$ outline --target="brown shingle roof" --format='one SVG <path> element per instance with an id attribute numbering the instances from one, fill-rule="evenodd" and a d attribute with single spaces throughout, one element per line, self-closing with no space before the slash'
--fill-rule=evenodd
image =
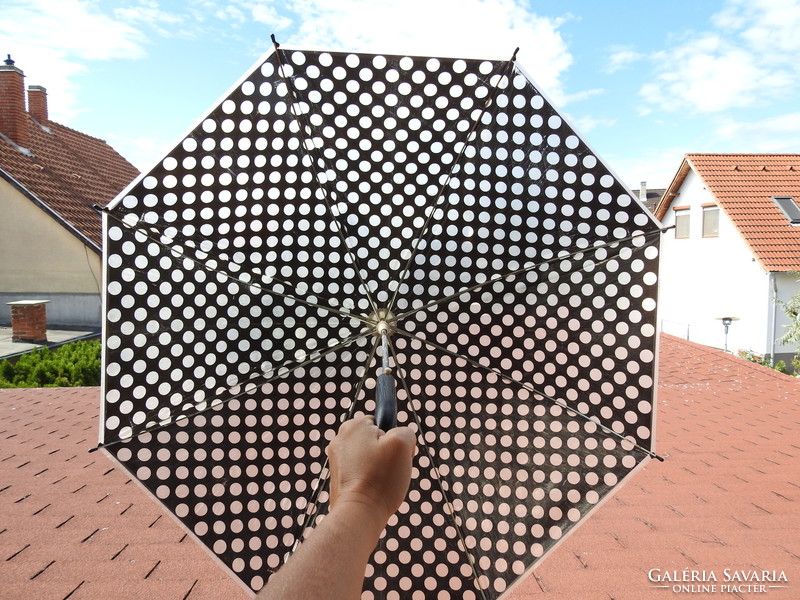
<path id="1" fill-rule="evenodd" d="M 756 258 L 766 271 L 786 272 L 800 270 L 800 227 L 792 226 L 772 200 L 772 196 L 790 196 L 800 203 L 800 154 L 687 154 L 680 168 L 655 211 L 655 216 L 662 220 L 691 167 L 698 174 L 721 208 L 728 216 L 740 232 Z"/>
<path id="2" fill-rule="evenodd" d="M 657 449 L 667 462 L 649 462 L 620 492 L 603 505 L 508 596 L 516 600 L 655 599 L 682 597 L 647 580 L 649 569 L 713 571 L 722 584 L 724 569 L 784 571 L 788 587 L 768 589 L 768 600 L 792 600 L 800 596 L 800 502 L 800 382 L 729 354 L 662 334 L 658 406 Z M 0 390 L 0 598 L 7 600 L 157 599 L 162 600 L 243 600 L 249 596 L 133 482 L 103 454 L 85 452 L 96 440 L 99 393 L 97 388 Z M 752 597 L 748 593 L 725 594 L 689 593 L 690 598 Z"/>
<path id="3" fill-rule="evenodd" d="M 102 140 L 92 137 L 51 121 L 41 125 L 28 116 L 28 123 L 30 140 L 27 146 L 34 156 L 27 156 L 5 140 L 0 139 L 0 169 L 100 248 L 101 244 L 101 219 L 91 206 L 96 204 L 104 206 L 110 201 L 138 174 L 138 170 Z"/>

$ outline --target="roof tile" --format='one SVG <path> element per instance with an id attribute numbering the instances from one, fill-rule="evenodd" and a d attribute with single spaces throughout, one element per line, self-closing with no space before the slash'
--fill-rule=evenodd
<path id="1" fill-rule="evenodd" d="M 574 600 L 597 599 L 662 600 L 675 594 L 648 580 L 649 569 L 714 571 L 721 580 L 724 569 L 786 571 L 788 587 L 769 589 L 769 600 L 794 600 L 800 589 L 800 491 L 796 467 L 800 449 L 800 381 L 719 351 L 664 335 L 661 342 L 657 437 L 659 450 L 667 462 L 648 462 L 619 493 L 605 502 L 508 596 L 515 600 Z M 6 523 L 0 525 L 0 576 L 3 600 L 79 599 L 240 600 L 250 597 L 216 562 L 135 484 L 101 454 L 85 453 L 97 427 L 98 389 L 0 390 L 0 511 Z M 696 592 L 691 598 L 717 598 L 722 594 Z"/>
<path id="2" fill-rule="evenodd" d="M 0 139 L 0 169 L 6 173 L 100 248 L 101 244 L 101 218 L 92 207 L 96 205 L 104 206 L 110 201 L 138 174 L 138 170 L 102 140 L 87 135 L 52 121 L 47 121 L 41 125 L 28 116 L 28 125 L 30 138 L 29 149 L 34 156 L 27 156 L 6 141 Z"/>
<path id="3" fill-rule="evenodd" d="M 662 219 L 688 173 L 689 168 L 694 169 L 721 208 L 739 230 L 756 258 L 767 272 L 800 271 L 800 227 L 792 226 L 771 198 L 775 196 L 791 196 L 800 204 L 800 154 L 704 154 L 692 153 L 686 155 L 683 163 L 655 211 L 656 218 Z"/>

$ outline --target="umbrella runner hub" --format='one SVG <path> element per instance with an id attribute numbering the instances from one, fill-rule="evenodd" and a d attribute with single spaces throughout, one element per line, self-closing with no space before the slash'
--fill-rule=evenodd
<path id="1" fill-rule="evenodd" d="M 392 333 L 395 329 L 397 321 L 396 315 L 386 308 L 381 308 L 371 314 L 367 318 L 368 330 L 373 332 L 376 337 L 382 337 L 385 331 L 387 335 Z"/>

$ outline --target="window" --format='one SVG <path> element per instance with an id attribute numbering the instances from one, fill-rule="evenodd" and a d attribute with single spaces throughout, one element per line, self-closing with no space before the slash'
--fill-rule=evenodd
<path id="1" fill-rule="evenodd" d="M 676 207 L 673 209 L 675 212 L 675 239 L 684 239 L 689 238 L 690 230 L 690 214 L 689 207 Z"/>
<path id="2" fill-rule="evenodd" d="M 792 197 L 772 197 L 772 199 L 787 219 L 792 226 L 800 225 L 800 208 Z"/>
<path id="3" fill-rule="evenodd" d="M 715 205 L 710 207 L 704 207 L 703 210 L 702 233 L 703 237 L 718 237 L 719 233 L 719 208 Z"/>

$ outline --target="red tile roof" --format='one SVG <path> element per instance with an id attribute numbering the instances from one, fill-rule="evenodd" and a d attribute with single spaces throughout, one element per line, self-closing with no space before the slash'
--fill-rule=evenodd
<path id="1" fill-rule="evenodd" d="M 715 593 L 686 593 L 690 598 L 751 597 L 749 593 L 724 594 L 719 591 L 725 571 L 782 571 L 789 581 L 758 596 L 774 600 L 793 600 L 800 596 L 800 381 L 713 349 L 662 334 L 657 429 L 658 451 L 667 462 L 649 462 L 622 490 L 603 505 L 507 596 L 515 600 L 664 599 L 684 597 L 647 580 L 648 570 L 713 572 L 719 581 Z M 167 514 L 102 453 L 86 453 L 97 437 L 98 388 L 73 389 L 0 390 L 0 595 L 4 600 L 71 599 L 243 600 L 249 597 Z"/>
<path id="2" fill-rule="evenodd" d="M 725 571 L 783 570 L 789 581 L 787 589 L 769 589 L 765 597 L 771 600 L 796 600 L 800 594 L 800 381 L 726 353 L 662 334 L 659 362 L 659 384 L 656 435 L 658 452 L 667 459 L 664 463 L 650 461 L 620 492 L 603 505 L 528 578 L 517 587 L 511 597 L 515 600 L 583 600 L 589 598 L 625 600 L 664 600 L 678 598 L 751 598 L 750 593 L 721 594 Z M 713 571 L 718 580 L 716 593 L 675 593 L 648 580 L 650 569 Z"/>
<path id="3" fill-rule="evenodd" d="M 242 588 L 149 497 L 103 454 L 86 452 L 97 442 L 99 395 L 98 387 L 65 389 L 0 390 L 0 597 L 6 600 L 86 600 L 90 599 L 233 600 L 249 598 Z"/>
<path id="4" fill-rule="evenodd" d="M 800 271 L 800 227 L 792 226 L 772 200 L 772 196 L 790 196 L 800 204 L 800 154 L 687 154 L 682 164 L 655 211 L 655 216 L 659 219 L 663 218 L 691 168 L 696 172 L 721 208 L 734 224 L 750 247 L 755 257 L 767 272 Z"/>
<path id="5" fill-rule="evenodd" d="M 92 137 L 49 120 L 41 125 L 27 115 L 30 140 L 26 146 L 34 156 L 27 156 L 6 140 L 0 139 L 0 177 L 7 179 L 12 178 L 26 190 L 76 229 L 99 249 L 101 245 L 101 219 L 92 207 L 96 204 L 104 206 L 110 201 L 138 174 L 138 170 L 102 140 Z"/>

